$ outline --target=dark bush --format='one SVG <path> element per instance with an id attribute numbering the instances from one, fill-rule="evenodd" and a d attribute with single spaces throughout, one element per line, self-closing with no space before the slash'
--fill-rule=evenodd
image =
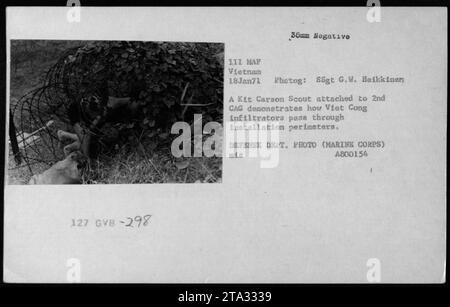
<path id="1" fill-rule="evenodd" d="M 139 118 L 133 120 L 138 120 L 140 125 L 145 125 L 151 128 L 160 128 L 166 132 L 175 121 L 193 119 L 189 116 L 193 113 L 202 113 L 205 121 L 221 120 L 223 109 L 223 65 L 223 44 L 195 43 L 137 42 L 92 42 L 65 55 L 64 62 L 63 82 L 67 97 L 78 102 L 81 98 L 96 94 L 101 96 L 130 97 L 132 101 L 140 107 Z"/>

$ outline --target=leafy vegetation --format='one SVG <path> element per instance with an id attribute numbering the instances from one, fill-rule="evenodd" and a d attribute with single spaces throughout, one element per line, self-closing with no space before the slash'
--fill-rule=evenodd
<path id="1" fill-rule="evenodd" d="M 109 89 L 107 95 L 117 97 L 131 97 L 133 102 L 139 108 L 140 112 L 132 118 L 132 122 L 125 123 L 118 127 L 119 130 L 134 128 L 142 129 L 149 128 L 153 131 L 159 129 L 159 136 L 163 139 L 167 137 L 173 123 L 181 120 L 188 121 L 193 120 L 193 113 L 202 114 L 205 121 L 222 121 L 223 103 L 223 60 L 220 55 L 223 50 L 222 44 L 192 43 L 143 42 L 91 42 L 64 57 L 64 64 L 63 81 L 66 95 L 77 101 L 84 97 L 101 93 L 105 88 Z"/>

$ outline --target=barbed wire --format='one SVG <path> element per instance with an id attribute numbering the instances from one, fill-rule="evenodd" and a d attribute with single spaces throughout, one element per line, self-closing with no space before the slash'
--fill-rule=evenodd
<path id="1" fill-rule="evenodd" d="M 68 74 L 72 72 L 67 69 L 66 60 L 69 55 L 73 55 L 79 47 L 71 48 L 64 52 L 54 65 L 52 65 L 45 75 L 43 85 L 27 93 L 18 100 L 11 108 L 12 117 L 15 121 L 17 142 L 20 150 L 20 157 L 24 162 L 14 166 L 10 164 L 9 171 L 23 167 L 27 167 L 31 177 L 37 170 L 41 164 L 50 165 L 64 158 L 64 153 L 57 136 L 58 129 L 66 130 L 70 129 L 70 123 L 67 113 L 67 108 L 73 100 L 75 95 L 69 91 Z"/>

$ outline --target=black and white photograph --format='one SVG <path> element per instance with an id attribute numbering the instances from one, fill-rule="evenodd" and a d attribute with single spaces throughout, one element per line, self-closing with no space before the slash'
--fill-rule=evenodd
<path id="1" fill-rule="evenodd" d="M 194 125 L 199 125 L 202 132 L 204 123 L 210 122 L 223 123 L 223 90 L 224 44 L 215 43 L 121 41 L 20 40 L 11 40 L 11 49 L 8 184 L 120 184 L 157 183 L 220 183 L 222 175 L 222 160 L 220 152 L 220 130 L 200 135 L 201 142 L 213 134 L 218 141 L 217 148 L 211 147 L 215 155 L 195 157 L 189 149 L 183 157 L 171 151 L 171 144 L 180 131 L 171 129 L 176 122 L 188 123 L 190 130 L 181 132 L 192 136 L 178 147 L 195 148 Z"/>

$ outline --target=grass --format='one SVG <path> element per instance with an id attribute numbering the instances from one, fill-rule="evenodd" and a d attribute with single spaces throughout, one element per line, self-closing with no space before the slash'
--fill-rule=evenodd
<path id="1" fill-rule="evenodd" d="M 221 158 L 210 158 L 202 157 L 185 159 L 186 162 L 181 170 L 177 165 L 176 160 L 172 158 L 169 150 L 160 148 L 150 156 L 141 153 L 137 151 L 130 151 L 125 148 L 121 148 L 117 153 L 112 156 L 101 156 L 91 161 L 89 166 L 83 175 L 83 182 L 89 184 L 128 184 L 151 183 L 210 183 L 221 182 L 221 168 L 222 162 Z"/>
<path id="2" fill-rule="evenodd" d="M 218 157 L 195 157 L 180 159 L 173 158 L 168 147 L 159 148 L 150 153 L 146 153 L 132 148 L 126 145 L 113 152 L 106 154 L 100 154 L 96 159 L 91 159 L 88 165 L 82 172 L 82 178 L 83 184 L 130 184 L 153 183 L 217 183 L 221 182 L 222 174 L 222 158 Z M 23 163 L 21 166 L 16 166 L 10 154 L 9 159 L 8 184 L 26 184 L 33 174 L 40 173 L 51 166 L 44 163 L 37 163 L 30 165 L 32 173 L 27 165 Z"/>

